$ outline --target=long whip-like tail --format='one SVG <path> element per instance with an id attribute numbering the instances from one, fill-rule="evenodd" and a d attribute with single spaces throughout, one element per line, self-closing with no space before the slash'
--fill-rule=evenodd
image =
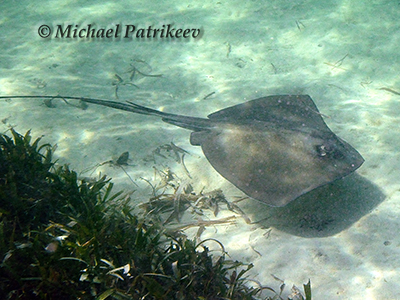
<path id="1" fill-rule="evenodd" d="M 149 115 L 160 117 L 166 122 L 177 126 L 195 131 L 203 130 L 209 128 L 210 128 L 212 122 L 208 119 L 203 118 L 191 117 L 168 113 L 163 112 L 143 106 L 128 101 L 125 103 L 114 101 L 82 97 L 64 96 L 59 95 L 55 96 L 46 96 L 42 95 L 26 96 L 25 95 L 19 96 L 14 95 L 12 96 L 0 96 L 0 99 L 61 99 L 68 103 L 67 99 L 68 100 L 79 100 L 84 102 L 113 108 L 126 111 L 140 114 Z"/>

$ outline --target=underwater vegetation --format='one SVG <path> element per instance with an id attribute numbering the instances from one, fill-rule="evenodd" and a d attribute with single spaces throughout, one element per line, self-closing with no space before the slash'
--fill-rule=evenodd
<path id="1" fill-rule="evenodd" d="M 51 159 L 55 148 L 48 144 L 40 144 L 40 138 L 33 141 L 29 131 L 24 136 L 11 129 L 12 137 L 0 133 L 0 294 L 3 299 L 210 299 L 259 299 L 261 292 L 268 289 L 274 295 L 265 299 L 282 299 L 283 283 L 279 293 L 268 287 L 252 287 L 246 284 L 256 285 L 245 274 L 252 266 L 228 259 L 222 244 L 215 240 L 196 241 L 189 239 L 183 234 L 172 234 L 160 223 L 155 222 L 155 218 L 145 218 L 148 213 L 134 214 L 130 198 L 121 192 L 113 194 L 111 181 L 104 176 L 94 181 L 79 180 L 77 173 L 64 166 L 59 166 Z M 295 286 L 290 299 L 311 300 L 311 288 L 309 283 L 304 286 L 305 298 Z M 206 243 L 214 242 L 220 245 L 221 251 L 218 257 L 206 247 Z"/>

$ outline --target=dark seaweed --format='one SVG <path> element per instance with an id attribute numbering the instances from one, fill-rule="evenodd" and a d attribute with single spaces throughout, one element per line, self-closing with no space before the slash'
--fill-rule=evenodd
<path id="1" fill-rule="evenodd" d="M 112 194 L 112 183 L 105 176 L 93 182 L 79 181 L 76 173 L 65 166 L 57 166 L 51 159 L 54 148 L 48 144 L 39 145 L 40 137 L 33 142 L 29 131 L 23 136 L 11 129 L 12 137 L 0 134 L 0 293 L 3 299 L 190 299 L 255 299 L 263 289 L 274 290 L 266 287 L 255 288 L 246 286 L 246 272 L 253 266 L 226 259 L 224 248 L 221 244 L 221 256 L 212 256 L 204 241 L 198 243 L 181 235 L 172 238 L 160 224 L 132 213 L 131 199 L 121 193 Z M 308 300 L 312 298 L 309 284 L 304 286 Z M 272 299 L 283 299 L 275 294 Z M 298 299 L 305 299 L 297 294 Z"/>

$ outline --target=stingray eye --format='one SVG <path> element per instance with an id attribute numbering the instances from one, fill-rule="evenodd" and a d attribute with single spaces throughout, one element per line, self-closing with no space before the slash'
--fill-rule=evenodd
<path id="1" fill-rule="evenodd" d="M 326 146 L 327 145 L 316 145 L 315 147 L 316 149 L 317 154 L 318 152 L 318 156 L 323 157 L 328 156 L 332 150 L 331 148 Z"/>
<path id="2" fill-rule="evenodd" d="M 317 153 L 319 157 L 324 158 L 342 159 L 345 157 L 344 155 L 339 149 L 336 145 L 325 144 L 322 145 L 316 145 L 315 148 Z"/>

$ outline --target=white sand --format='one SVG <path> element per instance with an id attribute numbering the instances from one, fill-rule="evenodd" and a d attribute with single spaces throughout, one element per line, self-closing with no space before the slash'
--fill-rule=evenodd
<path id="1" fill-rule="evenodd" d="M 239 217 L 236 225 L 209 227 L 202 237 L 213 237 L 222 241 L 232 258 L 255 264 L 250 274 L 262 283 L 278 289 L 279 283 L 270 274 L 283 279 L 287 286 L 283 295 L 289 294 L 292 284 L 301 285 L 311 279 L 314 299 L 398 299 L 400 258 L 399 218 L 400 210 L 400 137 L 400 96 L 380 89 L 384 87 L 400 90 L 398 71 L 400 62 L 398 14 L 400 7 L 396 1 L 267 1 L 258 2 L 232 1 L 174 4 L 174 0 L 150 4 L 146 1 L 103 2 L 95 1 L 51 1 L 40 5 L 31 1 L 3 1 L 0 5 L 2 13 L 0 17 L 0 95 L 57 95 L 82 96 L 115 100 L 114 74 L 118 74 L 128 83 L 131 59 L 143 60 L 152 67 L 136 62 L 137 69 L 154 74 L 163 74 L 162 78 L 144 77 L 136 74 L 132 82 L 138 86 L 120 85 L 118 94 L 121 101 L 133 100 L 139 104 L 171 112 L 203 117 L 214 111 L 262 96 L 277 94 L 310 94 L 331 129 L 360 152 L 366 161 L 357 172 L 340 181 L 311 193 L 278 210 L 250 200 L 239 204 L 253 222 L 270 216 L 259 224 L 247 225 Z M 1 132 L 5 132 L 10 124 L 22 133 L 31 128 L 34 136 L 45 135 L 43 141 L 59 145 L 56 155 L 60 163 L 70 163 L 72 169 L 80 171 L 130 151 L 133 166 L 125 168 L 141 187 L 135 194 L 138 200 L 148 199 L 149 188 L 139 177 L 153 179 L 153 166 L 162 169 L 169 167 L 184 181 L 190 181 L 198 192 L 205 185 L 207 192 L 220 187 L 231 201 L 243 194 L 217 174 L 209 165 L 199 149 L 189 144 L 189 132 L 147 117 L 92 105 L 84 111 L 54 100 L 55 108 L 48 108 L 39 100 L 0 101 Z M 204 33 L 201 39 L 184 41 L 157 39 L 122 41 L 42 40 L 36 32 L 41 24 L 89 24 L 110 28 L 116 24 L 133 24 L 139 27 L 160 27 L 164 24 L 173 24 L 178 28 L 202 28 Z M 194 180 L 188 179 L 180 165 L 169 159 L 158 158 L 156 163 L 143 161 L 156 147 L 172 142 L 193 154 L 186 157 L 186 164 Z M 136 189 L 121 168 L 103 165 L 93 175 L 100 171 L 112 177 L 117 189 Z M 229 216 L 232 212 L 222 212 L 218 217 Z M 203 100 L 211 91 L 216 93 Z"/>

